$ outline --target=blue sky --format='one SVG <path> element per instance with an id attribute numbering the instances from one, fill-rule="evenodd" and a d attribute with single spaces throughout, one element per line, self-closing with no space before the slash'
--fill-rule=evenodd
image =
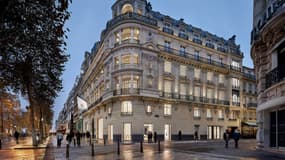
<path id="1" fill-rule="evenodd" d="M 241 45 L 241 49 L 245 56 L 243 64 L 250 67 L 253 67 L 251 58 L 250 57 L 250 33 L 252 26 L 252 14 L 253 2 L 250 0 L 175 0 L 148 0 L 152 5 L 153 10 L 157 11 L 170 16 L 176 19 L 184 18 L 184 22 L 200 28 L 204 30 L 217 35 L 226 39 L 230 38 L 232 35 L 236 35 L 236 43 Z M 70 20 L 68 21 L 66 25 L 70 30 L 68 34 L 67 47 L 67 53 L 71 55 L 69 61 L 66 65 L 66 69 L 62 77 L 63 79 L 63 89 L 56 101 L 55 106 L 55 119 L 57 119 L 59 110 L 61 110 L 74 83 L 76 75 L 79 75 L 81 63 L 82 63 L 85 51 L 90 51 L 95 42 L 100 39 L 100 34 L 106 25 L 106 22 L 111 19 L 112 14 L 111 7 L 115 0 L 76 0 L 71 4 L 70 9 L 72 13 Z"/>

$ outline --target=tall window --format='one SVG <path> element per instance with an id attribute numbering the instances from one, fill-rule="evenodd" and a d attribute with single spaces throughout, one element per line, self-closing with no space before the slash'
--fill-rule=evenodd
<path id="1" fill-rule="evenodd" d="M 240 87 L 239 79 L 235 78 L 232 78 L 232 85 L 235 89 L 236 88 Z"/>
<path id="2" fill-rule="evenodd" d="M 123 101 L 121 104 L 121 112 L 127 114 L 132 114 L 132 102 L 130 101 Z"/>
<path id="3" fill-rule="evenodd" d="M 208 63 L 211 63 L 211 59 L 212 55 L 208 54 L 207 57 Z"/>
<path id="4" fill-rule="evenodd" d="M 239 97 L 236 93 L 233 93 L 232 97 L 232 101 L 235 103 L 239 103 L 240 102 Z"/>
<path id="5" fill-rule="evenodd" d="M 152 108 L 149 104 L 147 107 L 147 113 L 151 113 L 152 112 Z"/>
<path id="6" fill-rule="evenodd" d="M 131 62 L 131 55 L 126 55 L 122 56 L 122 64 L 130 64 Z"/>
<path id="7" fill-rule="evenodd" d="M 124 28 L 122 31 L 122 41 L 129 40 L 131 39 L 131 28 Z"/>
<path id="8" fill-rule="evenodd" d="M 164 115 L 168 116 L 171 115 L 171 104 L 164 104 Z"/>
<path id="9" fill-rule="evenodd" d="M 171 88 L 172 84 L 171 86 L 171 81 L 167 80 L 164 80 L 164 92 L 171 93 Z"/>
<path id="10" fill-rule="evenodd" d="M 213 79 L 213 72 L 207 72 L 207 81 L 212 81 Z"/>
<path id="11" fill-rule="evenodd" d="M 220 119 L 224 118 L 223 112 L 220 108 L 218 111 L 218 118 Z"/>
<path id="12" fill-rule="evenodd" d="M 186 66 L 184 65 L 180 65 L 180 76 L 186 76 Z"/>
<path id="13" fill-rule="evenodd" d="M 223 84 L 224 82 L 225 76 L 223 74 L 219 74 L 219 84 Z"/>
<path id="14" fill-rule="evenodd" d="M 211 88 L 207 88 L 207 98 L 212 99 L 214 94 L 214 90 Z"/>
<path id="15" fill-rule="evenodd" d="M 171 62 L 167 61 L 165 61 L 164 64 L 164 71 L 167 72 L 171 73 Z"/>
<path id="16" fill-rule="evenodd" d="M 194 68 L 194 75 L 195 79 L 200 79 L 200 74 L 201 70 L 196 68 Z"/>
<path id="17" fill-rule="evenodd" d="M 200 108 L 195 107 L 194 110 L 194 117 L 200 117 Z"/>
<path id="18" fill-rule="evenodd" d="M 187 88 L 185 83 L 181 83 L 180 86 L 180 94 L 182 95 L 186 95 L 186 88 Z"/>
<path id="19" fill-rule="evenodd" d="M 225 100 L 225 94 L 223 90 L 219 90 L 219 94 L 218 97 L 219 95 L 219 100 Z"/>
<path id="20" fill-rule="evenodd" d="M 138 28 L 134 28 L 133 31 L 133 39 L 135 40 L 139 40 L 139 38 L 140 30 Z"/>
<path id="21" fill-rule="evenodd" d="M 116 32 L 118 33 L 115 33 L 115 42 L 118 43 L 119 43 L 120 39 L 120 32 Z"/>
<path id="22" fill-rule="evenodd" d="M 138 54 L 133 54 L 133 64 L 139 64 L 139 58 Z"/>
<path id="23" fill-rule="evenodd" d="M 194 96 L 196 97 L 200 97 L 201 95 L 201 87 L 199 86 L 195 86 L 194 89 Z"/>
<path id="24" fill-rule="evenodd" d="M 207 115 L 206 113 L 207 118 L 212 118 L 212 114 L 211 109 L 207 109 L 207 113 L 206 111 Z"/>

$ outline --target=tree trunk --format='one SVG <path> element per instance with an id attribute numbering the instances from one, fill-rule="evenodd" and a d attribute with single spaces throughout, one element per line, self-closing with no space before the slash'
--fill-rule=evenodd
<path id="1" fill-rule="evenodd" d="M 33 146 L 37 146 L 36 135 L 35 131 L 34 116 L 34 105 L 32 96 L 31 85 L 30 87 L 29 83 L 27 83 L 27 93 L 30 105 L 30 120 L 32 131 L 32 142 Z"/>

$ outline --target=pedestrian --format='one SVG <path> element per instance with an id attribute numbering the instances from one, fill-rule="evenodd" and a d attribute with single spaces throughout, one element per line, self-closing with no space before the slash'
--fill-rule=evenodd
<path id="1" fill-rule="evenodd" d="M 60 132 L 58 132 L 57 135 L 57 147 L 60 148 L 61 146 L 61 142 L 63 138 L 63 134 Z"/>
<path id="2" fill-rule="evenodd" d="M 233 134 L 233 138 L 235 142 L 235 148 L 238 148 L 238 142 L 240 137 L 240 133 L 238 129 L 236 129 Z"/>
<path id="3" fill-rule="evenodd" d="M 154 132 L 154 143 L 158 142 L 157 141 L 157 132 Z"/>
<path id="4" fill-rule="evenodd" d="M 16 144 L 19 144 L 19 132 L 17 130 L 14 132 L 14 136 L 16 140 Z"/>
<path id="5" fill-rule="evenodd" d="M 178 138 L 181 142 L 182 138 L 182 134 L 181 130 L 179 130 L 178 134 Z"/>
<path id="6" fill-rule="evenodd" d="M 90 146 L 91 144 L 91 136 L 89 131 L 87 131 L 86 134 L 87 142 L 89 139 Z"/>
<path id="7" fill-rule="evenodd" d="M 195 131 L 194 136 L 195 141 L 197 142 L 198 138 L 198 133 L 199 132 Z"/>
<path id="8" fill-rule="evenodd" d="M 79 131 L 77 131 L 76 136 L 77 146 L 80 147 L 80 141 L 81 135 Z"/>
<path id="9" fill-rule="evenodd" d="M 151 131 L 150 134 L 150 141 L 152 144 L 153 135 Z"/>
<path id="10" fill-rule="evenodd" d="M 228 148 L 229 136 L 228 130 L 224 130 L 226 131 L 224 132 L 223 136 L 225 143 L 225 148 Z"/>
<path id="11" fill-rule="evenodd" d="M 69 132 L 66 137 L 66 140 L 68 144 L 70 144 L 72 140 L 72 138 Z"/>

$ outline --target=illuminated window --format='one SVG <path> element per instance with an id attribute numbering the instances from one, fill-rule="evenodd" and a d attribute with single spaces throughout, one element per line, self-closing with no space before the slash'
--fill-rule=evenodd
<path id="1" fill-rule="evenodd" d="M 212 81 L 213 79 L 213 72 L 207 72 L 207 79 L 208 81 Z"/>
<path id="2" fill-rule="evenodd" d="M 200 117 L 200 108 L 196 108 L 195 106 L 194 111 L 194 117 Z"/>
<path id="3" fill-rule="evenodd" d="M 139 15 L 142 15 L 142 10 L 140 9 L 138 9 L 137 12 Z"/>
<path id="4" fill-rule="evenodd" d="M 133 33 L 134 33 L 133 36 L 134 41 L 135 40 L 139 40 L 139 38 L 140 30 L 138 28 L 134 28 Z"/>
<path id="5" fill-rule="evenodd" d="M 122 8 L 121 13 L 124 14 L 129 12 L 133 12 L 133 8 L 131 4 L 125 4 Z"/>
<path id="6" fill-rule="evenodd" d="M 122 57 L 122 64 L 130 64 L 131 62 L 131 56 L 129 55 L 125 55 L 123 56 Z"/>
<path id="7" fill-rule="evenodd" d="M 171 104 L 164 104 L 164 115 L 168 115 L 167 116 L 171 115 Z"/>
<path id="8" fill-rule="evenodd" d="M 124 113 L 132 113 L 132 105 L 131 101 L 123 101 L 121 105 L 121 112 Z"/>
<path id="9" fill-rule="evenodd" d="M 122 41 L 129 40 L 131 39 L 131 28 L 126 28 L 122 30 Z"/>
<path id="10" fill-rule="evenodd" d="M 133 64 L 138 64 L 139 63 L 139 59 L 137 54 L 134 54 L 133 57 Z"/>
<path id="11" fill-rule="evenodd" d="M 120 33 L 118 32 L 116 33 L 115 34 L 115 42 L 118 43 L 119 43 L 120 39 Z"/>
<path id="12" fill-rule="evenodd" d="M 232 86 L 236 88 L 240 86 L 239 79 L 235 78 L 232 78 Z"/>
<path id="13" fill-rule="evenodd" d="M 149 104 L 147 107 L 147 113 L 151 113 L 152 112 L 152 108 Z"/>

